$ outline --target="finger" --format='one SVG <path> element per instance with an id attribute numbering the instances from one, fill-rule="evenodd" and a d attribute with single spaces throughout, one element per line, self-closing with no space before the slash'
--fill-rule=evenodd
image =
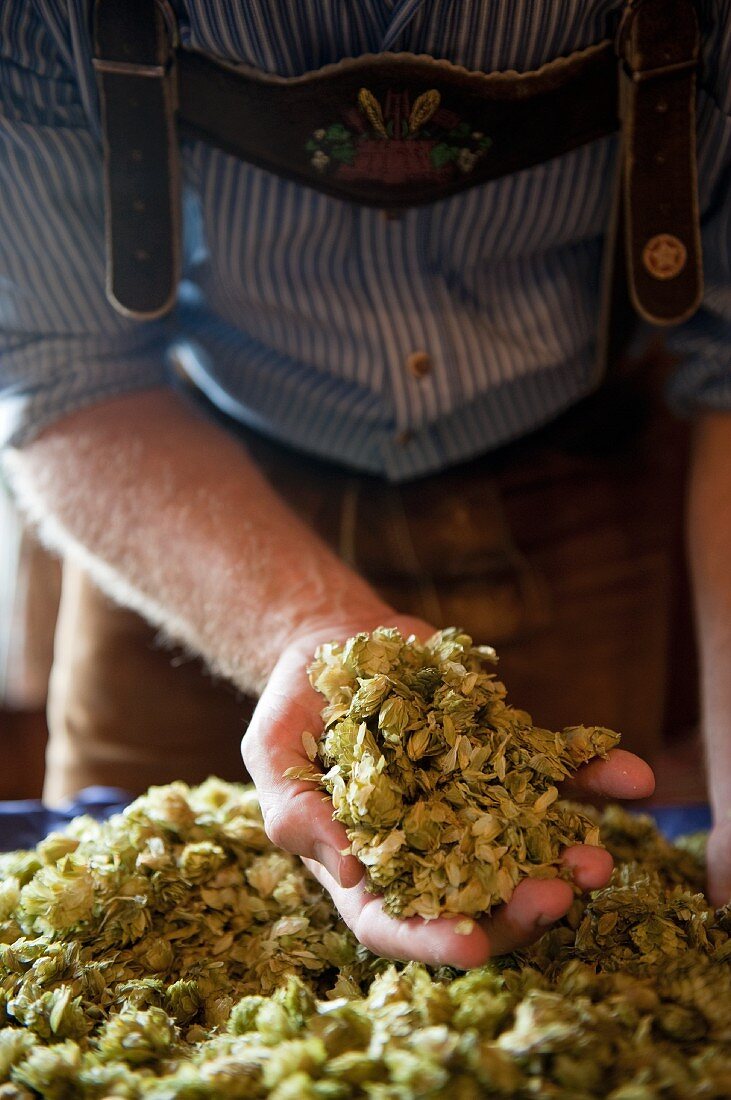
<path id="1" fill-rule="evenodd" d="M 600 847 L 588 845 L 577 845 L 566 849 L 563 854 L 562 859 L 565 866 L 570 868 L 573 880 L 581 890 L 586 891 L 604 888 L 609 882 L 613 868 L 613 859 L 609 852 Z"/>
<path id="2" fill-rule="evenodd" d="M 707 887 L 708 897 L 712 905 L 720 908 L 731 903 L 731 868 L 710 866 L 708 869 L 708 880 Z"/>
<path id="3" fill-rule="evenodd" d="M 717 826 L 711 833 L 708 840 L 707 853 L 707 892 L 710 903 L 718 907 L 722 907 L 731 902 L 731 861 L 728 856 L 731 851 L 731 822 L 724 822 L 722 826 Z"/>
<path id="4" fill-rule="evenodd" d="M 581 767 L 572 778 L 561 785 L 561 797 L 598 797 L 632 799 L 648 798 L 653 792 L 655 787 L 654 775 L 649 765 L 639 757 L 623 749 L 612 749 L 605 760 L 593 760 Z"/>
<path id="5" fill-rule="evenodd" d="M 401 920 L 390 916 L 384 910 L 381 898 L 368 892 L 362 882 L 350 889 L 343 889 L 321 865 L 306 859 L 305 863 L 331 896 L 343 919 L 360 943 L 380 957 L 406 961 L 419 961 L 433 966 L 448 965 L 466 969 L 482 964 L 491 954 L 488 937 L 478 921 L 469 921 L 470 930 L 467 935 L 456 932 L 461 918 L 428 921 L 415 917 Z"/>
<path id="6" fill-rule="evenodd" d="M 363 867 L 355 857 L 341 854 L 350 846 L 344 827 L 332 818 L 333 806 L 327 795 L 306 781 L 284 778 L 287 769 L 310 764 L 302 744 L 302 731 L 319 729 L 317 697 L 308 684 L 306 693 L 294 698 L 281 692 L 274 683 L 263 695 L 242 743 L 244 763 L 257 788 L 266 831 L 273 844 L 285 850 L 317 860 L 326 866 L 335 879 L 345 886 L 353 886 L 363 876 Z M 311 703 L 307 692 L 314 697 Z"/>
<path id="7" fill-rule="evenodd" d="M 345 922 L 362 944 L 380 957 L 420 961 L 434 966 L 447 965 L 466 970 L 483 964 L 489 957 L 512 951 L 537 939 L 551 923 L 566 914 L 573 900 L 573 892 L 568 884 L 559 880 L 524 880 L 516 889 L 510 902 L 496 910 L 494 915 L 477 921 L 461 916 L 426 922 L 420 918 L 396 919 L 385 912 L 380 898 L 368 893 L 362 883 L 351 889 L 343 889 L 321 865 L 305 861 L 310 870 L 328 891 Z"/>
<path id="8" fill-rule="evenodd" d="M 342 854 L 349 846 L 344 827 L 332 819 L 333 806 L 329 798 L 306 781 L 284 778 L 289 768 L 310 765 L 302 744 L 302 734 L 306 729 L 317 736 L 322 728 L 320 713 L 324 701 L 310 685 L 306 669 L 316 644 L 311 637 L 291 646 L 280 659 L 258 704 L 242 743 L 242 753 L 245 765 L 257 789 L 267 834 L 275 845 L 296 854 L 319 860 L 343 886 L 352 887 L 364 874 L 363 866 L 354 856 Z M 429 634 L 433 631 L 420 620 L 398 620 L 401 628 Z"/>
<path id="9" fill-rule="evenodd" d="M 492 918 L 483 918 L 483 926 L 488 934 L 491 955 L 501 955 L 529 945 L 541 936 L 549 927 L 567 913 L 574 899 L 574 893 L 569 884 L 559 879 L 524 879 L 518 885 L 508 903 L 500 907 Z"/>

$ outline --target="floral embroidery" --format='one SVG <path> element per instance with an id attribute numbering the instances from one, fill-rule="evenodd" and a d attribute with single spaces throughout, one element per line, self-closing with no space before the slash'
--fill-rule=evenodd
<path id="1" fill-rule="evenodd" d="M 344 111 L 344 121 L 314 131 L 306 146 L 311 165 L 320 173 L 332 172 L 342 179 L 378 182 L 392 185 L 410 182 L 444 182 L 458 175 L 468 175 L 491 146 L 491 139 L 455 113 L 442 107 L 439 90 L 431 89 L 418 96 L 412 104 L 408 92 L 388 91 L 382 103 L 365 87 L 358 94 L 358 106 Z"/>

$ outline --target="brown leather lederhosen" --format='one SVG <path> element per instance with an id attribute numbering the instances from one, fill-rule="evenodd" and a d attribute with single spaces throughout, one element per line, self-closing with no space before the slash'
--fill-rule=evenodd
<path id="1" fill-rule="evenodd" d="M 179 136 L 202 139 L 248 162 L 343 201 L 365 204 L 390 212 L 438 200 L 556 156 L 618 130 L 617 187 L 605 248 L 604 292 L 597 345 L 597 381 L 617 360 L 636 316 L 664 326 L 691 317 L 703 294 L 695 163 L 695 93 L 700 39 L 692 0 L 628 0 L 616 37 L 528 72 L 475 73 L 442 60 L 403 53 L 358 57 L 294 78 L 280 78 L 243 66 L 233 66 L 180 47 L 171 8 L 160 0 L 96 0 L 95 59 L 101 99 L 105 163 L 108 297 L 120 312 L 143 321 L 166 314 L 176 299 L 180 257 Z M 518 540 L 506 528 L 498 491 L 506 483 L 487 482 L 478 464 L 443 476 L 439 498 L 426 480 L 397 499 L 376 479 L 354 479 L 324 464 L 289 461 L 285 453 L 251 437 L 247 440 L 280 492 L 305 510 L 322 535 L 403 609 L 431 617 L 456 614 L 479 634 L 504 632 L 507 683 L 518 683 L 518 702 L 531 704 L 519 685 L 561 677 L 561 658 L 548 643 L 531 655 L 510 657 L 510 639 L 546 626 L 540 582 L 518 549 L 531 541 L 530 508 L 507 507 Z M 600 713 L 567 715 L 567 720 L 613 721 L 612 700 L 622 689 L 622 680 L 601 682 L 599 668 L 594 683 L 588 678 L 582 706 L 596 698 Z M 440 544 L 439 532 L 463 524 L 468 546 L 471 518 L 482 510 L 490 515 L 472 556 Z M 640 571 L 628 587 L 664 570 L 653 538 L 632 549 Z M 606 561 L 605 618 L 622 605 L 621 575 Z M 488 580 L 497 618 L 470 622 Z M 569 492 L 577 470 L 556 458 L 554 480 Z M 612 522 L 599 511 L 591 518 L 598 542 L 611 538 Z M 637 624 L 635 640 L 640 648 L 666 644 Z M 607 501 L 622 470 L 601 470 Z M 377 540 L 368 537 L 394 507 L 399 514 Z M 650 601 L 667 599 L 668 579 L 664 574 L 652 590 Z M 454 581 L 449 598 L 441 603 L 435 575 Z M 538 567 L 560 578 L 566 570 L 544 557 Z M 432 536 L 419 535 L 421 515 L 433 514 Z M 362 513 L 362 528 L 351 523 L 354 490 Z M 517 497 L 532 501 L 517 464 Z M 639 721 L 660 725 L 658 708 Z M 635 507 L 653 507 L 640 489 Z M 119 781 L 128 784 L 134 770 L 122 768 Z M 337 515 L 330 515 L 332 500 L 345 501 Z M 632 706 L 616 711 L 631 724 Z M 562 628 L 576 630 L 573 611 Z M 570 556 L 584 537 L 577 528 Z M 83 782 L 101 777 L 80 771 Z M 556 598 L 570 603 L 570 589 Z M 434 510 L 445 507 L 442 525 Z"/>
<path id="2" fill-rule="evenodd" d="M 640 317 L 664 326 L 691 317 L 702 297 L 702 266 L 696 181 L 695 98 L 699 51 L 698 22 L 693 0 L 627 0 L 615 41 L 607 40 L 527 72 L 471 72 L 447 61 L 404 53 L 361 56 L 287 79 L 241 65 L 233 66 L 179 46 L 174 16 L 167 0 L 95 0 L 95 64 L 99 82 L 105 155 L 108 296 L 121 313 L 144 320 L 170 311 L 176 298 L 180 258 L 179 135 L 199 138 L 257 166 L 339 199 L 392 211 L 432 202 L 547 160 L 618 130 L 620 136 L 615 210 L 604 251 L 607 290 L 598 357 L 603 367 L 616 349 L 615 333 L 626 328 L 623 306 L 628 299 Z"/>

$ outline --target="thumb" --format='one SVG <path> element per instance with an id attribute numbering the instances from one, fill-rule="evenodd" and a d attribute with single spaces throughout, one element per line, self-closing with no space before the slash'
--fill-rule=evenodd
<path id="1" fill-rule="evenodd" d="M 712 904 L 718 907 L 726 906 L 731 900 L 731 819 L 714 828 L 709 837 L 707 851 L 707 891 L 708 897 Z"/>
<path id="2" fill-rule="evenodd" d="M 329 798 L 309 781 L 285 777 L 289 769 L 311 765 L 301 741 L 305 730 L 319 736 L 321 725 L 319 710 L 321 700 L 303 677 L 285 662 L 276 668 L 258 704 L 242 743 L 242 754 L 246 768 L 257 788 L 266 833 L 275 846 L 321 863 L 338 883 L 347 887 L 355 885 L 362 877 L 363 867 L 355 857 L 342 854 L 350 846 L 343 826 L 332 818 L 333 807 Z"/>

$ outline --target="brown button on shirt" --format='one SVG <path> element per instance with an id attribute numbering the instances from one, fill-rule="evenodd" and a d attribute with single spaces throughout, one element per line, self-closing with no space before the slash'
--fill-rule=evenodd
<path id="1" fill-rule="evenodd" d="M 408 371 L 416 378 L 421 378 L 430 373 L 433 368 L 433 363 L 429 355 L 424 350 L 412 352 L 406 359 L 406 366 Z"/>

